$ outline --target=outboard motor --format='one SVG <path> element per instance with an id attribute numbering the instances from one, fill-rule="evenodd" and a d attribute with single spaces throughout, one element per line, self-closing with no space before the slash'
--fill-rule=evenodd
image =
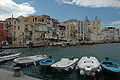
<path id="1" fill-rule="evenodd" d="M 85 69 L 87 75 L 90 75 L 91 71 L 92 70 L 90 66 L 86 66 Z"/>
<path id="2" fill-rule="evenodd" d="M 74 58 L 72 55 L 70 59 L 69 57 L 69 60 L 73 60 Z"/>
<path id="3" fill-rule="evenodd" d="M 105 60 L 109 60 L 109 57 L 105 57 Z"/>
<path id="4" fill-rule="evenodd" d="M 53 56 L 49 56 L 50 60 L 52 57 Z"/>
<path id="5" fill-rule="evenodd" d="M 86 73 L 82 70 L 80 70 L 80 74 L 83 75 Z"/>

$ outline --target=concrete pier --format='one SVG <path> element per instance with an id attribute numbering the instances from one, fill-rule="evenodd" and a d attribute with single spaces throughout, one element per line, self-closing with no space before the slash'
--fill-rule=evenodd
<path id="1" fill-rule="evenodd" d="M 28 76 L 27 76 L 23 74 L 19 77 L 17 77 L 13 76 L 14 72 L 11 72 L 6 70 L 0 69 L 0 80 L 42 80 L 40 79 L 35 78 Z"/>

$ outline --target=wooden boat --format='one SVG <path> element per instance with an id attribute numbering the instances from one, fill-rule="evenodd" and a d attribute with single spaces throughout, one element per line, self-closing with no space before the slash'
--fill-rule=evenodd
<path id="1" fill-rule="evenodd" d="M 52 65 L 55 61 L 55 59 L 53 58 L 47 58 L 42 60 L 38 63 L 43 66 L 48 66 Z"/>
<path id="2" fill-rule="evenodd" d="M 62 71 L 63 70 L 67 71 L 74 68 L 76 64 L 76 62 L 79 60 L 76 58 L 71 59 L 67 58 L 61 58 L 61 60 L 51 65 L 51 67 L 58 70 L 58 71 Z"/>
<path id="3" fill-rule="evenodd" d="M 117 75 L 117 77 L 120 73 L 120 64 L 117 64 L 119 63 L 112 61 L 114 60 L 110 60 L 106 59 L 107 60 L 102 60 L 101 63 L 102 69 L 107 72 L 112 74 L 113 75 Z"/>
<path id="4" fill-rule="evenodd" d="M 4 56 L 8 56 L 13 54 L 15 53 L 2 53 L 1 52 L 0 57 Z"/>
<path id="5" fill-rule="evenodd" d="M 16 62 L 18 64 L 26 66 L 34 64 L 35 66 L 38 62 L 39 64 L 39 60 L 40 61 L 43 59 L 47 58 L 47 55 L 33 55 L 35 56 L 24 57 L 18 58 L 13 61 Z"/>
<path id="6" fill-rule="evenodd" d="M 14 59 L 18 57 L 20 57 L 18 56 L 22 53 L 16 53 L 18 54 L 12 53 L 3 53 L 5 54 L 0 54 L 0 62 L 2 62 L 8 60 Z"/>
<path id="7" fill-rule="evenodd" d="M 88 75 L 95 76 L 96 74 L 96 72 L 100 72 L 101 68 L 100 64 L 96 58 L 94 57 L 82 57 L 79 61 L 76 67 L 76 69 L 78 69 L 79 70 L 81 75 L 87 75 L 90 76 Z"/>

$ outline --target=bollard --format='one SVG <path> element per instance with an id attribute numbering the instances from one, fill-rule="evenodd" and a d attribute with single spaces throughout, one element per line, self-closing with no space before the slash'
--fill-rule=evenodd
<path id="1" fill-rule="evenodd" d="M 14 70 L 14 74 L 12 74 L 16 77 L 20 77 L 21 75 L 21 71 L 20 73 L 21 67 L 14 67 L 13 70 Z"/>

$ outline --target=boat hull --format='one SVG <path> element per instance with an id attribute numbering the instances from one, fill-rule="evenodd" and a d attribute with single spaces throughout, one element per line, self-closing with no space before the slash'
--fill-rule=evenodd
<path id="1" fill-rule="evenodd" d="M 22 54 L 20 53 L 16 54 L 7 56 L 0 57 L 0 62 L 11 60 L 16 58 L 20 56 L 18 55 Z"/>
<path id="2" fill-rule="evenodd" d="M 76 69 L 80 72 L 78 73 L 82 75 L 93 76 L 90 74 L 95 73 L 95 75 L 101 71 L 101 67 L 99 68 L 97 68 L 93 70 L 93 69 L 90 71 L 89 71 L 82 69 Z M 83 74 L 83 72 L 84 72 L 84 73 Z"/>
<path id="3" fill-rule="evenodd" d="M 96 75 L 96 73 L 101 71 L 100 63 L 99 62 L 95 57 L 91 56 L 90 57 L 84 56 L 86 57 L 82 57 L 79 61 L 76 67 L 77 70 L 79 70 L 79 73 L 82 75 L 89 75 L 87 76 L 94 75 L 92 76 Z"/>
<path id="4" fill-rule="evenodd" d="M 55 64 L 55 60 L 52 58 L 47 58 L 45 59 L 44 59 L 40 61 L 39 62 L 40 65 L 43 66 L 51 66 L 54 62 Z"/>
<path id="5" fill-rule="evenodd" d="M 120 68 L 117 67 L 120 67 L 120 65 L 118 63 L 114 62 L 111 60 L 104 60 L 102 61 L 101 62 L 101 66 L 104 72 L 108 72 L 106 73 L 116 76 L 120 75 Z M 106 65 L 106 64 L 110 64 L 113 65 L 114 64 L 115 65 L 116 63 L 116 67 L 114 67 Z"/>
<path id="6" fill-rule="evenodd" d="M 20 63 L 16 63 L 17 65 L 26 66 L 32 65 L 36 65 L 42 60 L 36 60 L 38 61 L 30 62 Z"/>
<path id="7" fill-rule="evenodd" d="M 103 71 L 108 74 L 114 76 L 118 76 L 120 73 L 116 72 L 114 72 L 105 68 L 101 66 Z"/>
<path id="8" fill-rule="evenodd" d="M 15 59 L 14 61 L 17 65 L 22 66 L 35 65 L 36 65 L 42 60 L 47 58 L 47 56 L 45 55 L 37 55 L 33 56 L 25 57 Z"/>
<path id="9" fill-rule="evenodd" d="M 70 65 L 68 64 L 69 65 L 63 66 L 57 66 L 58 63 L 59 65 L 59 62 L 58 62 L 52 65 L 52 68 L 57 70 L 60 71 L 67 71 L 71 70 L 75 67 L 78 60 L 79 59 L 75 59 L 73 60 L 74 62 L 73 61 Z M 69 59 L 67 60 L 68 62 L 69 63 Z M 64 60 L 63 64 L 60 65 L 64 65 L 64 64 Z M 60 61 L 61 64 L 63 62 L 61 62 Z"/>
<path id="10" fill-rule="evenodd" d="M 52 67 L 52 68 L 57 70 L 60 71 L 67 71 L 71 70 L 75 67 L 77 62 L 73 63 L 73 64 L 66 67 Z"/>

